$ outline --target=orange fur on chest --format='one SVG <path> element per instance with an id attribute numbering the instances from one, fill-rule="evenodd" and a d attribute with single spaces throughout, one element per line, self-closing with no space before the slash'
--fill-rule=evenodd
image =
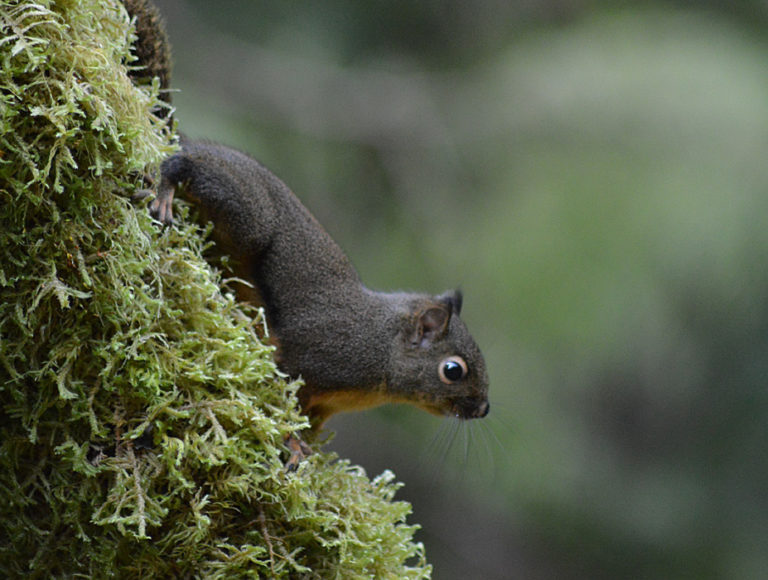
<path id="1" fill-rule="evenodd" d="M 349 390 L 322 391 L 313 393 L 304 401 L 304 411 L 311 415 L 318 415 L 326 417 L 338 412 L 362 410 L 381 405 L 392 401 L 392 397 L 382 389 L 372 388 L 366 391 L 361 389 Z"/>
<path id="2" fill-rule="evenodd" d="M 439 406 L 427 401 L 423 393 L 418 397 L 397 396 L 387 392 L 385 386 L 371 387 L 356 389 L 312 392 L 310 387 L 305 385 L 299 393 L 302 409 L 310 417 L 314 429 L 320 428 L 331 415 L 340 412 L 359 411 L 390 403 L 406 403 L 414 405 L 436 415 L 443 415 L 444 411 Z"/>

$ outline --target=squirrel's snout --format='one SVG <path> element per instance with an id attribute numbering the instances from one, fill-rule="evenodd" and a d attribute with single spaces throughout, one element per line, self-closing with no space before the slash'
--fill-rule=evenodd
<path id="1" fill-rule="evenodd" d="M 468 399 L 457 403 L 454 407 L 456 418 L 464 419 L 484 418 L 489 412 L 490 406 L 488 400 L 479 401 Z"/>

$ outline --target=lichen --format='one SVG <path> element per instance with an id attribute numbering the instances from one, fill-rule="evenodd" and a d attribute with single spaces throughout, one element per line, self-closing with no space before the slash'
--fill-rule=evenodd
<path id="1" fill-rule="evenodd" d="M 296 404 L 297 383 L 288 381 L 275 366 L 272 348 L 261 341 L 261 312 L 237 302 L 218 273 L 203 259 L 206 232 L 187 220 L 172 228 L 161 229 L 131 197 L 174 146 L 166 122 L 151 113 L 158 102 L 158 83 L 137 88 L 128 77 L 132 25 L 121 4 L 94 0 L 0 1 L 0 6 L 0 494 L 0 577 L 185 577 L 426 578 L 430 573 L 421 545 L 412 541 L 416 527 L 405 522 L 411 506 L 392 498 L 399 485 L 388 471 L 371 481 L 361 469 L 328 453 L 315 453 L 294 473 L 285 473 L 283 437 L 307 425 Z"/>

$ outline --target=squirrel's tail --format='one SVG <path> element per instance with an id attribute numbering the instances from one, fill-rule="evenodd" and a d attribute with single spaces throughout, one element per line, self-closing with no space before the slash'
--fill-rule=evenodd
<path id="1" fill-rule="evenodd" d="M 151 0 L 123 0 L 124 6 L 131 17 L 135 18 L 136 24 L 137 40 L 134 46 L 134 51 L 138 61 L 129 74 L 135 83 L 149 82 L 154 76 L 159 78 L 161 89 L 160 98 L 170 105 L 171 99 L 169 90 L 171 71 L 171 62 L 170 47 L 163 20 L 157 8 Z M 156 113 L 161 117 L 168 117 L 171 111 L 170 106 Z"/>

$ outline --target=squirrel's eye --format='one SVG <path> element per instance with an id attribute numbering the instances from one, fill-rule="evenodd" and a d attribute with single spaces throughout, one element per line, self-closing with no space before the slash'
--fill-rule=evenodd
<path id="1" fill-rule="evenodd" d="M 466 363 L 461 357 L 455 356 L 447 358 L 440 362 L 438 370 L 440 380 L 447 384 L 451 384 L 464 378 L 468 371 Z"/>

